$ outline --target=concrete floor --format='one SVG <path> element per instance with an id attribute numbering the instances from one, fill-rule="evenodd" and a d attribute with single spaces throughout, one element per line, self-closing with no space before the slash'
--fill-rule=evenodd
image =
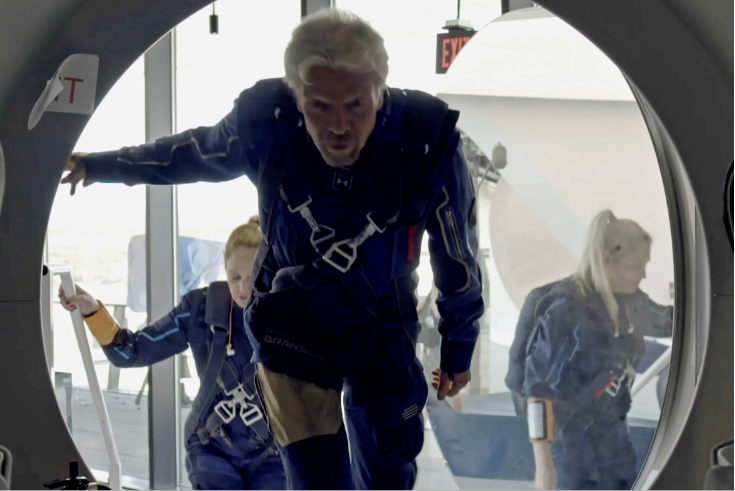
<path id="1" fill-rule="evenodd" d="M 138 407 L 135 403 L 135 394 L 106 391 L 104 396 L 123 470 L 123 486 L 132 489 L 147 489 L 149 465 L 148 440 L 147 397 L 143 396 Z M 85 461 L 91 468 L 99 471 L 95 477 L 101 480 L 107 479 L 108 459 L 99 428 L 90 392 L 86 389 L 75 388 L 72 392 L 72 431 L 73 437 Z M 430 427 L 425 424 L 425 442 L 423 450 L 418 459 L 419 474 L 415 489 L 420 490 L 459 490 L 446 464 Z M 57 397 L 63 415 L 66 408 L 65 393 L 64 389 L 57 389 Z M 182 455 L 181 489 L 190 489 L 184 468 Z M 189 409 L 183 408 L 181 417 L 182 421 L 187 417 Z"/>
<path id="2" fill-rule="evenodd" d="M 142 397 L 139 406 L 135 404 L 136 393 L 106 391 L 104 396 L 123 469 L 123 487 L 130 489 L 148 489 L 149 465 L 148 438 L 147 396 Z M 531 489 L 529 482 L 474 479 L 452 476 L 430 426 L 426 423 L 424 448 L 418 459 L 419 474 L 415 489 L 422 490 L 497 489 Z M 101 435 L 91 395 L 88 389 L 74 388 L 71 392 L 71 418 L 72 436 L 89 468 L 101 471 L 96 473 L 97 480 L 105 481 L 107 477 L 108 460 L 106 450 Z M 469 398 L 465 403 L 464 412 L 481 414 L 490 410 L 494 415 L 513 410 L 510 401 L 498 400 L 494 405 L 483 399 L 495 399 L 505 394 L 497 394 L 492 396 Z M 184 465 L 185 456 L 182 448 L 181 461 L 180 489 L 190 489 Z M 57 397 L 62 414 L 67 415 L 66 389 L 57 389 Z M 182 408 L 181 422 L 188 416 L 189 408 Z M 483 400 L 477 408 L 474 399 Z"/>

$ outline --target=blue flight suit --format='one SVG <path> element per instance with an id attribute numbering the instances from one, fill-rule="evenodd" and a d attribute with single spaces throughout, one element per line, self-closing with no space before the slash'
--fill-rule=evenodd
<path id="1" fill-rule="evenodd" d="M 149 366 L 191 348 L 201 385 L 185 427 L 185 436 L 187 456 L 186 466 L 193 489 L 286 489 L 285 469 L 277 448 L 264 420 L 264 411 L 256 393 L 254 383 L 255 367 L 251 364 L 252 350 L 249 340 L 243 331 L 243 310 L 232 303 L 226 282 L 215 282 L 207 288 L 191 291 L 174 310 L 154 323 L 136 332 L 125 329 L 119 330 L 111 344 L 102 347 L 107 358 L 116 366 L 123 368 Z M 231 356 L 224 354 L 229 340 L 230 322 L 232 322 L 232 346 L 235 352 Z M 238 392 L 242 395 L 238 404 L 226 403 L 235 399 Z"/>
<path id="2" fill-rule="evenodd" d="M 585 295 L 573 280 L 567 279 L 547 287 L 536 308 L 537 321 L 528 341 L 528 353 L 525 363 L 524 391 L 527 397 L 551 400 L 553 409 L 553 440 L 551 450 L 557 471 L 557 489 L 630 489 L 637 476 L 635 453 L 630 438 L 626 418 L 632 402 L 630 392 L 635 376 L 635 368 L 644 355 L 644 330 L 629 319 L 640 301 L 639 294 L 615 295 L 619 307 L 619 336 L 615 335 L 613 323 L 601 298 L 597 293 L 587 290 Z"/>
<path id="3" fill-rule="evenodd" d="M 479 330 L 477 321 L 483 313 L 480 272 L 476 260 L 477 243 L 474 186 L 462 154 L 456 123 L 458 115 L 438 99 L 415 91 L 387 90 L 373 130 L 356 164 L 338 170 L 327 165 L 311 141 L 291 93 L 281 79 L 263 80 L 241 94 L 232 112 L 213 127 L 198 128 L 142 146 L 91 155 L 86 159 L 88 177 L 101 182 L 164 184 L 229 180 L 246 174 L 258 189 L 261 224 L 265 239 L 256 259 L 253 301 L 245 313 L 247 331 L 255 349 L 254 360 L 269 371 L 312 383 L 323 390 L 344 391 L 345 425 L 335 434 L 315 436 L 281 445 L 291 487 L 295 488 L 411 489 L 416 479 L 415 459 L 423 445 L 422 411 L 429 391 L 414 349 L 420 327 L 416 311 L 416 274 L 423 234 L 426 230 L 438 296 L 441 369 L 451 375 L 468 370 Z M 269 407 L 272 428 L 275 412 Z"/>
<path id="4" fill-rule="evenodd" d="M 526 359 L 529 346 L 529 341 L 537 320 L 546 310 L 555 297 L 546 295 L 561 281 L 556 281 L 533 289 L 526 298 L 520 311 L 513 342 L 509 351 L 509 365 L 505 380 L 505 384 L 511 391 L 517 414 L 525 416 L 525 395 L 524 388 Z M 620 297 L 625 303 L 630 320 L 636 327 L 635 335 L 655 337 L 671 337 L 673 327 L 673 308 L 669 306 L 663 306 L 656 303 L 642 290 L 638 289 L 635 294 Z"/>

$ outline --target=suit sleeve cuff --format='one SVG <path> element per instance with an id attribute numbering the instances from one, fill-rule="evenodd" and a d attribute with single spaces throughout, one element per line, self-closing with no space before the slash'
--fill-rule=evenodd
<path id="1" fill-rule="evenodd" d="M 475 348 L 476 340 L 470 341 L 451 341 L 443 338 L 441 344 L 440 352 L 441 356 L 440 367 L 442 371 L 451 374 L 466 372 L 470 369 L 472 357 Z"/>
<path id="2" fill-rule="evenodd" d="M 121 164 L 118 160 L 119 152 L 117 151 L 93 153 L 84 156 L 85 171 L 87 177 L 97 182 L 106 183 L 112 183 L 119 182 L 118 173 L 118 169 Z"/>

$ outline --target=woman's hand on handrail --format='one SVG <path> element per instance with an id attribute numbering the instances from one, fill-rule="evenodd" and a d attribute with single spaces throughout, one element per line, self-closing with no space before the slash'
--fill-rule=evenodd
<path id="1" fill-rule="evenodd" d="M 61 305 L 68 311 L 73 311 L 79 308 L 82 315 L 86 317 L 96 313 L 100 308 L 99 303 L 94 297 L 78 285 L 75 284 L 76 292 L 76 296 L 69 298 L 65 295 L 62 287 L 59 288 L 59 297 Z"/>

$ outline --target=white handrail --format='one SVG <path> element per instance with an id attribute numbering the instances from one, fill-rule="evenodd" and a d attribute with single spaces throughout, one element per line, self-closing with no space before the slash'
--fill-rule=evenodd
<path id="1" fill-rule="evenodd" d="M 80 311 L 77 309 L 70 312 L 75 333 L 88 381 L 89 387 L 94 403 L 100 425 L 101 431 L 109 459 L 109 487 L 113 490 L 121 490 L 121 464 L 110 424 L 109 417 L 101 389 L 97 377 L 84 325 Z M 69 268 L 62 266 L 54 266 L 52 270 L 54 275 L 59 275 L 65 296 L 70 298 L 76 295 L 76 291 Z"/>
<path id="2" fill-rule="evenodd" d="M 630 391 L 631 397 L 633 397 L 668 365 L 669 365 L 671 358 L 671 347 L 668 347 L 646 371 L 639 377 L 637 377 Z"/>

